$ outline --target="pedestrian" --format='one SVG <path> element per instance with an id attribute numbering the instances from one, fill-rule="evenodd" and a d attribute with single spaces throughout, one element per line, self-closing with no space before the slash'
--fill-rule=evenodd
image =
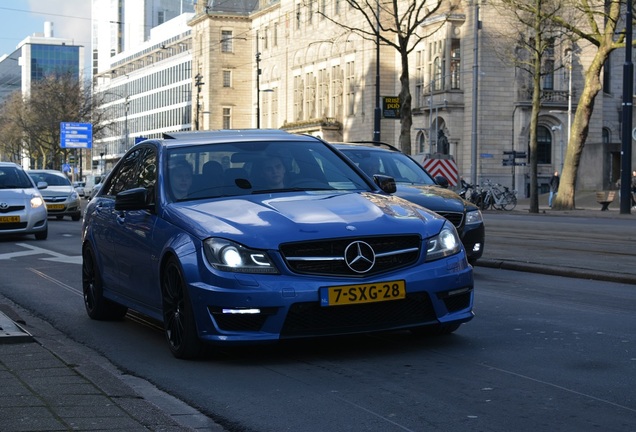
<path id="1" fill-rule="evenodd" d="M 554 197 L 558 192 L 559 185 L 560 181 L 560 179 L 558 171 L 555 171 L 549 183 L 549 195 L 548 204 L 551 209 L 552 205 L 552 202 Z"/>

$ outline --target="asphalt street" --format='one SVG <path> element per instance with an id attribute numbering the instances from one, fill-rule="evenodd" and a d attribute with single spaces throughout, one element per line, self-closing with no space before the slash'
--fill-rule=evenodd
<path id="1" fill-rule="evenodd" d="M 47 323 L 0 296 L 0 411 L 0 431 L 62 430 L 140 430 L 167 431 L 190 430 L 224 430 L 208 418 L 145 381 L 131 376 L 119 370 L 98 354 L 70 340 Z M 528 204 L 522 201 L 513 212 L 484 211 L 487 230 L 485 254 L 476 267 L 488 267 L 636 284 L 636 216 L 619 214 L 617 206 L 603 213 L 595 202 L 587 202 L 575 211 L 553 211 L 542 204 L 540 214 L 528 215 Z"/>

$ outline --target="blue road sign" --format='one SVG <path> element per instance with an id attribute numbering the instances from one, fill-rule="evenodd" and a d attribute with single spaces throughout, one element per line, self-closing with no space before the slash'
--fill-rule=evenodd
<path id="1" fill-rule="evenodd" d="M 60 142 L 61 148 L 92 148 L 92 123 L 73 123 L 63 122 L 60 123 L 61 133 L 61 138 Z"/>

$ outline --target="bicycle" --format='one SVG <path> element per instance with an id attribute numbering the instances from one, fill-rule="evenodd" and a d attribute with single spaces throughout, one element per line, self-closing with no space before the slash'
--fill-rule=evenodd
<path id="1" fill-rule="evenodd" d="M 511 191 L 507 186 L 503 186 L 499 184 L 493 184 L 487 179 L 484 183 L 484 190 L 480 208 L 484 210 L 491 208 L 498 210 L 512 211 L 516 207 L 517 203 L 516 191 Z"/>

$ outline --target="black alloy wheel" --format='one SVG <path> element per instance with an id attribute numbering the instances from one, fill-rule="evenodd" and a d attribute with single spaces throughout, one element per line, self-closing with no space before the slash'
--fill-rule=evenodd
<path id="1" fill-rule="evenodd" d="M 82 283 L 84 303 L 87 313 L 90 318 L 97 320 L 118 320 L 123 318 L 127 312 L 127 307 L 122 306 L 103 297 L 103 288 L 101 279 L 95 260 L 93 252 L 89 246 L 84 246 L 82 254 L 83 259 L 82 266 Z"/>
<path id="2" fill-rule="evenodd" d="M 185 359 L 192 359 L 197 357 L 201 351 L 202 344 L 198 337 L 192 306 L 178 261 L 173 257 L 168 260 L 163 270 L 161 283 L 163 303 L 164 331 L 171 352 L 176 358 Z"/>

